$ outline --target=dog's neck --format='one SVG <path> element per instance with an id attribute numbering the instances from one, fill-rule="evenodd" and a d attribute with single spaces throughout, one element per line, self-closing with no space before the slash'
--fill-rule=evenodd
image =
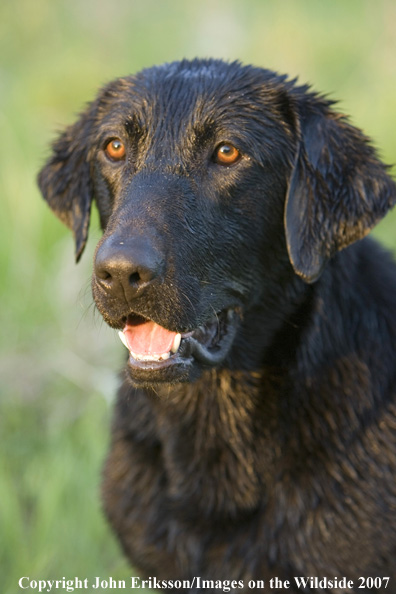
<path id="1" fill-rule="evenodd" d="M 256 510 L 263 493 L 263 483 L 274 480 L 276 463 L 279 450 L 277 423 L 277 395 L 282 378 L 269 371 L 264 378 L 261 373 L 209 370 L 187 390 L 183 384 L 162 387 L 154 392 L 145 389 L 144 394 L 148 399 L 155 418 L 156 436 L 161 444 L 161 453 L 168 482 L 170 498 L 190 500 L 192 512 L 211 514 L 231 517 L 242 511 L 246 513 Z M 265 416 L 270 421 L 267 428 L 257 421 Z M 200 487 L 197 491 L 197 475 Z"/>

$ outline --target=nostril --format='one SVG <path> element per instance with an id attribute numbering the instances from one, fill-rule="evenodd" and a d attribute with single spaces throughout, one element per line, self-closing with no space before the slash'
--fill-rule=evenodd
<path id="1" fill-rule="evenodd" d="M 138 286 L 141 282 L 141 278 L 139 272 L 136 271 L 129 275 L 129 284 L 132 286 Z"/>
<path id="2" fill-rule="evenodd" d="M 110 281 L 112 279 L 112 275 L 108 272 L 106 271 L 102 271 L 97 275 L 99 276 L 101 280 L 108 281 Z"/>
<path id="3" fill-rule="evenodd" d="M 105 281 L 110 282 L 112 279 L 112 275 L 107 269 L 102 266 L 97 261 L 95 268 L 95 273 L 98 279 L 102 281 Z"/>

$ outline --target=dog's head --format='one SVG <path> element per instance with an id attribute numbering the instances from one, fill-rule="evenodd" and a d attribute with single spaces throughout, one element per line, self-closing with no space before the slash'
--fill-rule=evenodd
<path id="1" fill-rule="evenodd" d="M 216 61 L 179 62 L 145 70 L 138 75 L 119 79 L 105 87 L 73 126 L 67 129 L 53 145 L 53 154 L 39 175 L 40 189 L 53 210 L 74 232 L 78 260 L 87 240 L 91 202 L 95 197 L 104 233 L 95 253 L 93 292 L 97 307 L 110 325 L 123 331 L 124 340 L 130 351 L 129 368 L 134 382 L 176 381 L 193 377 L 202 367 L 222 363 L 233 344 L 241 315 L 282 298 L 286 284 L 300 276 L 307 284 L 317 280 L 327 262 L 336 252 L 365 235 L 395 202 L 395 186 L 364 136 L 330 108 L 329 102 L 267 70 Z"/>

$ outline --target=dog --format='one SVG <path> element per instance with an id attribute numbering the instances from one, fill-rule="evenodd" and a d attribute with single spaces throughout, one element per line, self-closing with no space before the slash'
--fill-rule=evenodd
<path id="1" fill-rule="evenodd" d="M 86 245 L 92 200 L 96 201 L 103 233 L 95 252 L 92 282 L 94 300 L 105 321 L 118 332 L 129 353 L 113 421 L 111 446 L 102 477 L 104 510 L 130 562 L 157 587 L 177 591 L 219 590 L 236 591 L 268 588 L 275 577 L 292 592 L 317 590 L 319 578 L 337 593 L 382 587 L 396 593 L 396 269 L 391 256 L 366 235 L 396 202 L 396 185 L 367 138 L 334 108 L 334 103 L 296 81 L 261 68 L 216 60 L 195 60 L 164 64 L 109 83 L 53 144 L 51 156 L 39 174 L 40 190 L 54 213 L 74 232 L 77 262 Z"/>

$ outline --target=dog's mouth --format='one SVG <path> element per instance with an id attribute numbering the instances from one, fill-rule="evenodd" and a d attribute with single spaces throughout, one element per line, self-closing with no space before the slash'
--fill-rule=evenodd
<path id="1" fill-rule="evenodd" d="M 176 365 L 185 365 L 196 360 L 202 364 L 211 366 L 219 364 L 226 356 L 233 342 L 236 333 L 238 318 L 237 309 L 225 309 L 191 332 L 181 333 L 168 330 L 153 321 L 134 314 L 128 315 L 123 330 L 118 332 L 121 340 L 130 353 L 129 362 L 130 367 L 141 370 L 157 370 Z"/>

